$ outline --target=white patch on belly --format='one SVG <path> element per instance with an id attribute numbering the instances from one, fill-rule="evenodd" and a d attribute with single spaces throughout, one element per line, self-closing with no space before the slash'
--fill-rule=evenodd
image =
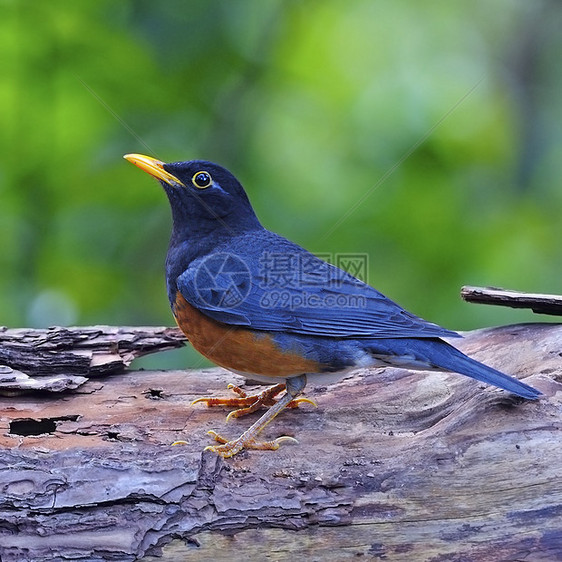
<path id="1" fill-rule="evenodd" d="M 387 361 L 381 357 L 376 357 L 364 351 L 359 351 L 354 365 L 340 371 L 333 372 L 311 373 L 306 373 L 308 384 L 315 386 L 322 386 L 337 382 L 351 375 L 359 369 L 371 367 L 382 367 L 391 365 L 398 366 L 403 366 L 399 359 L 394 357 L 391 359 L 398 359 L 398 361 L 391 361 L 389 356 Z M 242 376 L 249 381 L 256 381 L 270 384 L 285 383 L 288 377 L 275 377 L 243 372 L 230 369 L 233 372 Z M 418 369 L 425 367 L 417 367 Z"/>

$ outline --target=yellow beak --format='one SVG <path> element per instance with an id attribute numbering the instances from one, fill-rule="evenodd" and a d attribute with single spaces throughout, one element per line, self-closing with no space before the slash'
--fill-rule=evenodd
<path id="1" fill-rule="evenodd" d="M 172 186 L 177 185 L 186 187 L 182 182 L 163 168 L 164 163 L 156 159 L 146 156 L 138 154 L 125 154 L 124 158 L 138 167 L 142 170 L 148 173 L 157 179 L 165 182 Z"/>

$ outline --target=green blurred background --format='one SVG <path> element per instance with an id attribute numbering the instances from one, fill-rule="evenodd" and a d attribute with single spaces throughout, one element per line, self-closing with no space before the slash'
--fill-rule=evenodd
<path id="1" fill-rule="evenodd" d="M 425 318 L 459 330 L 542 318 L 526 312 L 463 303 L 458 295 L 462 284 L 489 285 L 536 292 L 562 293 L 562 172 L 562 3 L 557 1 L 497 0 L 462 1 L 368 0 L 237 0 L 164 1 L 102 0 L 0 0 L 0 143 L 0 325 L 42 327 L 57 324 L 171 325 L 172 319 L 166 297 L 163 268 L 170 226 L 168 203 L 157 183 L 122 159 L 123 153 L 140 152 L 168 161 L 204 158 L 226 165 L 242 180 L 264 225 L 319 253 L 369 253 L 369 282 L 402 305 Z M 193 352 L 167 353 L 152 361 L 162 367 L 202 364 Z"/>

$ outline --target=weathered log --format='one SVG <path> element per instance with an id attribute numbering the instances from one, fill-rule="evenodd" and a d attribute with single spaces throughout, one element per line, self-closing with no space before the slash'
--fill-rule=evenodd
<path id="1" fill-rule="evenodd" d="M 318 409 L 305 405 L 285 412 L 265 430 L 265 436 L 294 435 L 301 444 L 285 445 L 275 452 L 248 451 L 226 461 L 202 449 L 211 442 L 205 432 L 211 428 L 234 437 L 253 421 L 244 417 L 226 424 L 223 409 L 189 405 L 197 396 L 224 395 L 227 382 L 243 383 L 241 378 L 220 369 L 184 372 L 139 371 L 98 377 L 63 395 L 0 397 L 0 559 L 4 562 L 63 560 L 184 560 L 334 560 L 497 561 L 501 560 L 552 561 L 562 559 L 562 403 L 562 325 L 531 324 L 476 331 L 453 343 L 475 357 L 527 381 L 545 394 L 538 401 L 525 401 L 456 374 L 424 373 L 389 368 L 366 370 L 330 386 L 311 389 L 306 394 L 317 401 Z M 187 446 L 169 446 L 177 438 L 189 441 Z"/>
<path id="2" fill-rule="evenodd" d="M 31 392 L 40 391 L 59 392 L 76 388 L 86 382 L 88 378 L 123 371 L 136 358 L 148 354 L 180 347 L 185 344 L 185 337 L 178 328 L 154 327 L 126 327 L 92 326 L 67 328 L 57 327 L 46 329 L 16 329 L 0 328 L 0 394 L 14 395 L 20 392 Z"/>
<path id="3" fill-rule="evenodd" d="M 461 297 L 468 302 L 501 306 L 530 309 L 536 313 L 552 315 L 562 315 L 562 295 L 531 293 L 487 287 L 481 287 L 463 286 L 461 290 Z"/>

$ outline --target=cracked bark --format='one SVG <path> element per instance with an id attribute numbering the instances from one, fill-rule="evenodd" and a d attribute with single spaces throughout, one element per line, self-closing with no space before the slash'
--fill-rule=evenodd
<path id="1" fill-rule="evenodd" d="M 1 562 L 47 560 L 186 560 L 289 560 L 304 554 L 307 560 L 371 559 L 437 561 L 557 560 L 562 558 L 562 495 L 560 431 L 562 420 L 562 324 L 531 324 L 476 331 L 453 343 L 470 354 L 539 388 L 545 395 L 538 401 L 526 402 L 456 374 L 423 373 L 394 369 L 364 370 L 334 385 L 307 389 L 306 395 L 318 401 L 318 409 L 306 406 L 284 412 L 264 433 L 269 439 L 284 434 L 298 437 L 300 445 L 285 445 L 276 452 L 248 451 L 226 461 L 202 450 L 210 441 L 205 432 L 211 428 L 233 437 L 255 419 L 243 418 L 224 424 L 226 410 L 188 405 L 198 396 L 225 394 L 228 381 L 243 385 L 243 379 L 217 368 L 198 371 L 127 371 L 117 375 L 102 374 L 60 395 L 40 393 L 0 398 L 0 555 Z M 170 447 L 178 438 L 188 440 L 187 446 Z"/>
<path id="2" fill-rule="evenodd" d="M 123 371 L 136 358 L 148 354 L 184 346 L 185 337 L 178 328 L 90 326 L 66 328 L 54 327 L 47 330 L 37 329 L 8 329 L 0 326 L 0 394 L 11 395 L 37 391 L 58 392 L 76 389 L 92 377 Z"/>

